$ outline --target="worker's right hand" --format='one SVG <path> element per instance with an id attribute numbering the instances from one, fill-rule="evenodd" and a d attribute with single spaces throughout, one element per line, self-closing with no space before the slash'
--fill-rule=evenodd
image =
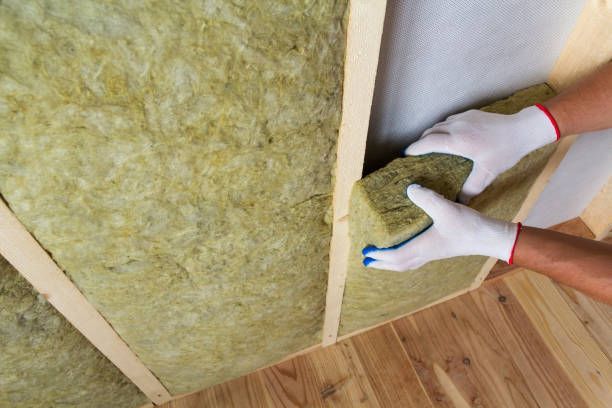
<path id="1" fill-rule="evenodd" d="M 431 261 L 459 256 L 474 255 L 481 255 L 498 258 L 511 264 L 520 225 L 487 217 L 471 208 L 448 200 L 439 194 L 419 185 L 413 184 L 407 187 L 407 198 L 428 214 L 432 219 L 433 223 L 431 227 L 411 239 L 393 247 L 383 248 L 368 246 L 361 251 L 365 257 L 363 261 L 365 266 L 375 268 L 401 272 L 418 268 Z"/>
<path id="2" fill-rule="evenodd" d="M 472 171 L 465 183 L 459 196 L 461 202 L 466 203 L 474 196 L 479 194 L 500 174 L 510 168 L 531 151 L 550 143 L 558 139 L 558 132 L 553 118 L 545 112 L 545 108 L 540 105 L 526 108 L 515 114 L 506 115 L 473 110 L 450 116 L 444 121 L 436 124 L 424 132 L 420 139 L 406 148 L 405 155 L 420 155 L 433 152 L 459 155 L 472 160 L 474 164 Z"/>

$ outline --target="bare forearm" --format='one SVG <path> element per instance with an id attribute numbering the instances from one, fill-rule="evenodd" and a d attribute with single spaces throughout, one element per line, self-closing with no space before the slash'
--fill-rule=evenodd
<path id="1" fill-rule="evenodd" d="M 604 243 L 568 235 L 553 231 L 529 227 L 523 227 L 517 241 L 514 257 L 514 264 L 544 274 L 559 282 L 577 289 L 595 298 L 612 305 L 612 246 Z"/>
<path id="2" fill-rule="evenodd" d="M 550 100 L 544 103 L 557 122 L 562 136 L 604 129 L 612 127 L 612 62 L 608 62 L 604 67 Z"/>

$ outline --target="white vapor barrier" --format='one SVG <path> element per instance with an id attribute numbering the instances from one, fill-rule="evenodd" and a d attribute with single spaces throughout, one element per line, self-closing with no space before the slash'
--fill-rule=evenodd
<path id="1" fill-rule="evenodd" d="M 366 173 L 378 168 L 399 155 L 402 149 L 421 135 L 422 131 L 451 114 L 488 103 L 506 96 L 517 90 L 545 81 L 561 51 L 584 5 L 585 0 L 445 0 L 389 0 L 383 36 L 366 153 Z"/>
<path id="2" fill-rule="evenodd" d="M 536 203 L 526 220 L 525 225 L 546 228 L 579 216 L 612 175 L 612 129 L 580 135 L 572 146 Z"/>

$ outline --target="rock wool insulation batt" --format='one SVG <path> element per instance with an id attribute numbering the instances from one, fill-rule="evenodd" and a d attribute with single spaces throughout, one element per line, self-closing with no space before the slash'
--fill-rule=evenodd
<path id="1" fill-rule="evenodd" d="M 331 226 L 324 220 L 331 204 L 332 176 L 340 114 L 346 1 L 308 1 L 76 1 L 2 1 L 0 11 L 0 191 L 12 210 L 143 362 L 173 394 L 191 391 L 243 374 L 319 342 L 324 308 Z"/>
<path id="2" fill-rule="evenodd" d="M 349 224 L 351 243 L 349 266 L 342 308 L 340 334 L 344 335 L 416 310 L 453 293 L 470 286 L 486 260 L 480 256 L 458 257 L 429 263 L 416 270 L 401 273 L 365 268 L 362 264 L 361 250 L 365 245 L 392 246 L 416 234 L 431 224 L 431 219 L 410 202 L 404 193 L 407 185 L 417 182 L 434 189 L 451 199 L 456 197 L 471 168 L 468 160 L 450 155 L 428 155 L 395 160 L 386 167 L 369 175 L 355 185 L 351 197 Z M 500 219 L 511 220 L 518 211 L 534 181 L 545 165 L 556 146 L 549 145 L 531 153 L 512 168 L 498 177 L 483 193 L 472 200 L 470 206 L 487 215 Z M 554 95 L 553 90 L 543 83 L 518 92 L 508 98 L 489 105 L 481 110 L 506 114 L 514 113 L 523 108 L 545 100 Z M 371 187 L 383 188 L 385 195 Z"/>
<path id="3" fill-rule="evenodd" d="M 138 407 L 147 401 L 143 394 L 109 361 L 78 332 L 40 295 L 0 256 L 0 408 L 55 407 Z"/>
<path id="4" fill-rule="evenodd" d="M 370 174 L 355 184 L 351 193 L 350 212 L 351 219 L 358 220 L 351 230 L 356 236 L 364 235 L 368 244 L 383 248 L 393 246 L 413 237 L 431 225 L 433 220 L 422 210 L 407 199 L 406 190 L 407 185 L 416 183 L 440 193 L 449 200 L 455 201 L 472 168 L 471 160 L 452 155 L 435 153 L 419 156 L 409 156 L 395 160 L 382 169 Z"/>

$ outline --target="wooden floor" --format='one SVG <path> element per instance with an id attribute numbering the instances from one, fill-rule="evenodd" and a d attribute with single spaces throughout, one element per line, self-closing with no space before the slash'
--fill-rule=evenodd
<path id="1" fill-rule="evenodd" d="M 320 349 L 218 386 L 167 403 L 164 408 L 225 407 L 430 407 L 612 407 L 612 307 L 599 303 L 576 291 L 553 282 L 544 276 L 523 270 L 515 270 L 484 283 L 478 290 L 348 339 L 328 348 Z"/>

